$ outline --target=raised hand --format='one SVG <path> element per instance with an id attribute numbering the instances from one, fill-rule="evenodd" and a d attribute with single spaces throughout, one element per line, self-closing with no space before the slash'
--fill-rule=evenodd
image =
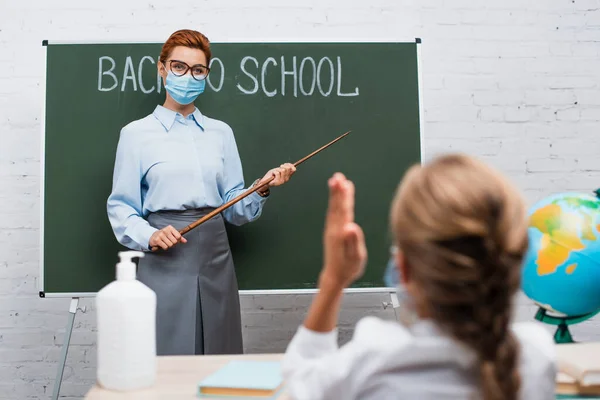
<path id="1" fill-rule="evenodd" d="M 324 263 L 321 278 L 344 288 L 362 276 L 367 260 L 367 251 L 363 231 L 354 221 L 354 184 L 341 173 L 337 173 L 328 181 L 329 189 L 329 202 L 326 217 L 323 241 L 324 245 Z"/>

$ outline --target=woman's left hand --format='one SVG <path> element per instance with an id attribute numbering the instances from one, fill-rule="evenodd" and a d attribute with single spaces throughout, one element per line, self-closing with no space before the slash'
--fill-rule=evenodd
<path id="1" fill-rule="evenodd" d="M 289 163 L 284 163 L 279 168 L 275 168 L 268 171 L 258 184 L 267 180 L 273 176 L 276 178 L 270 182 L 268 186 L 270 187 L 277 186 L 281 185 L 287 182 L 295 172 L 297 168 L 293 164 Z"/>

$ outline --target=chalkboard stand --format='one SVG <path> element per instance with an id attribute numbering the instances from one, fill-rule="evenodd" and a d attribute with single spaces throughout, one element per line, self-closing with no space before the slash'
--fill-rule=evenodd
<path id="1" fill-rule="evenodd" d="M 62 350 L 61 355 L 58 366 L 57 373 L 53 393 L 52 400 L 58 400 L 61 385 L 68 352 L 69 345 L 75 318 L 78 309 L 79 297 L 75 297 L 71 299 L 68 321 L 65 331 L 65 337 Z M 85 308 L 81 309 L 81 311 L 85 313 Z"/>
<path id="2" fill-rule="evenodd" d="M 400 304 L 396 293 L 390 293 L 390 302 L 382 302 L 384 310 L 388 308 L 386 307 L 392 306 L 393 308 L 396 319 L 397 320 L 399 321 L 398 313 L 397 312 L 397 308 L 399 308 Z"/>

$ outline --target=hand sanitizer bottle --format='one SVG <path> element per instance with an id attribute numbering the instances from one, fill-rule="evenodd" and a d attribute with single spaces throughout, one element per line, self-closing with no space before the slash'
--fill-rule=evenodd
<path id="1" fill-rule="evenodd" d="M 143 257 L 145 253 L 134 251 L 119 252 L 120 261 L 116 266 L 116 279 L 98 292 L 96 299 L 98 336 L 97 345 L 97 378 L 99 385 L 109 390 L 124 391 L 146 388 L 154 384 L 156 376 L 156 293 L 136 279 L 136 266 L 132 259 L 134 257 Z"/>

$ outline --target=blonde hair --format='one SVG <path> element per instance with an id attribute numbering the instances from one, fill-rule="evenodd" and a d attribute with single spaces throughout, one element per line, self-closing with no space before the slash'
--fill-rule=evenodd
<path id="1" fill-rule="evenodd" d="M 396 194 L 391 211 L 391 223 L 396 242 L 404 255 L 410 280 L 418 289 L 428 315 L 453 337 L 475 351 L 478 357 L 482 398 L 486 400 L 516 400 L 520 385 L 520 376 L 517 369 L 518 349 L 516 340 L 509 328 L 512 312 L 512 299 L 520 285 L 521 263 L 527 249 L 527 223 L 524 203 L 517 189 L 499 173 L 482 162 L 465 155 L 454 154 L 443 156 L 424 166 L 413 166 L 407 173 Z"/>

